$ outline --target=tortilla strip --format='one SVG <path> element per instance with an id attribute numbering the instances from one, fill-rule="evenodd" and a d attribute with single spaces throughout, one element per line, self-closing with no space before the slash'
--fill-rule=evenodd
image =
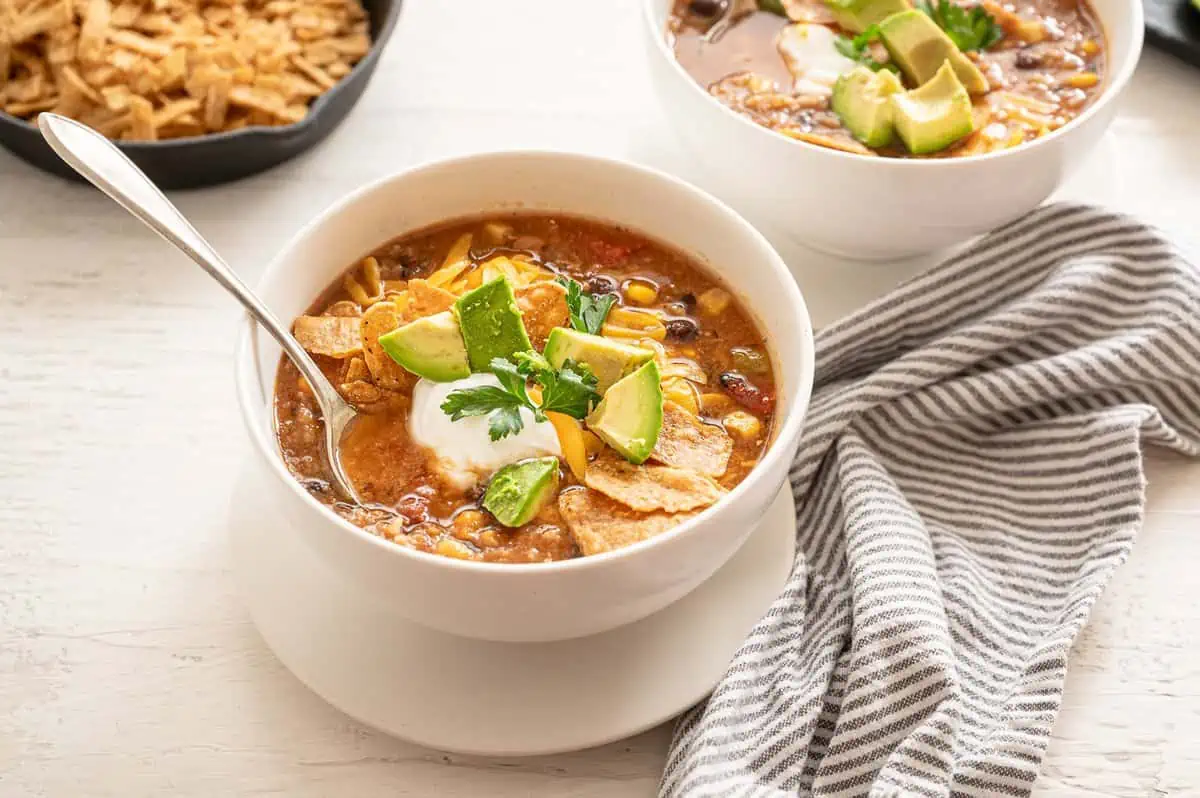
<path id="1" fill-rule="evenodd" d="M 358 319 L 350 317 L 320 316 L 301 316 L 294 323 L 294 334 L 299 343 L 310 353 L 336 358 L 350 358 L 362 350 Z"/>
<path id="2" fill-rule="evenodd" d="M 569 311 L 566 302 L 566 288 L 555 282 L 539 282 L 519 289 L 514 292 L 518 307 L 522 314 L 524 325 L 533 344 L 540 349 L 554 327 L 569 327 Z"/>
<path id="3" fill-rule="evenodd" d="M 412 383 L 412 375 L 387 355 L 378 341 L 379 337 L 396 328 L 401 324 L 395 303 L 382 301 L 374 303 L 361 317 L 361 344 L 364 359 L 377 387 L 396 392 L 402 390 Z"/>
<path id="4" fill-rule="evenodd" d="M 692 510 L 710 506 L 727 492 L 710 478 L 693 471 L 662 465 L 633 465 L 614 452 L 606 451 L 588 466 L 584 481 L 587 486 L 639 512 L 665 511 L 671 513 Z"/>
<path id="5" fill-rule="evenodd" d="M 454 294 L 431 284 L 426 280 L 417 278 L 409 281 L 407 286 L 408 298 L 408 304 L 404 316 L 406 321 L 411 321 L 437 314 L 453 307 L 457 299 Z"/>
<path id="6" fill-rule="evenodd" d="M 699 511 L 676 513 L 638 513 L 596 491 L 588 489 L 578 489 L 560 493 L 558 507 L 581 554 L 588 556 L 622 548 L 658 535 L 697 515 Z"/>
<path id="7" fill-rule="evenodd" d="M 733 445 L 731 437 L 719 426 L 705 423 L 694 417 L 675 402 L 665 401 L 662 428 L 650 457 L 658 462 L 679 468 L 694 471 L 709 477 L 719 477 L 725 473 Z"/>

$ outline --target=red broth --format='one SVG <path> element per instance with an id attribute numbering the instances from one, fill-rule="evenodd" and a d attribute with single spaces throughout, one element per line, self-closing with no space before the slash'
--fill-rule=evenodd
<path id="1" fill-rule="evenodd" d="M 434 276 L 465 235 L 471 237 L 466 267 L 446 288 L 461 291 L 482 281 L 489 263 L 500 256 L 538 278 L 568 275 L 594 295 L 613 294 L 618 297 L 603 334 L 658 350 L 664 398 L 732 441 L 727 466 L 714 482 L 728 490 L 745 478 L 766 448 L 772 428 L 775 385 L 763 335 L 744 308 L 705 270 L 685 254 L 627 230 L 576 218 L 545 215 L 510 215 L 454 222 L 401 237 L 378 248 L 370 257 L 378 267 L 378 285 L 373 285 L 375 266 L 357 262 L 311 306 L 306 317 L 320 319 L 329 314 L 362 321 L 377 304 L 404 305 L 415 291 L 413 280 Z M 291 362 L 283 359 L 278 370 L 275 403 L 279 444 L 289 470 L 317 499 L 354 524 L 398 544 L 463 559 L 521 563 L 571 559 L 588 550 L 552 500 L 532 520 L 516 529 L 504 528 L 480 505 L 485 483 L 463 490 L 448 483 L 439 472 L 438 455 L 412 440 L 408 426 L 415 376 L 391 367 L 388 374 L 374 374 L 363 353 L 344 357 L 314 355 L 323 371 L 363 415 L 342 446 L 343 463 L 368 506 L 358 508 L 337 500 L 325 463 L 319 406 Z M 544 312 L 549 306 L 523 308 L 524 324 L 538 350 L 556 319 Z M 588 490 L 564 459 L 560 473 L 559 494 Z M 598 496 L 617 521 L 636 521 L 660 514 L 639 513 Z M 595 436 L 583 433 L 589 470 L 608 448 Z M 667 517 L 663 529 L 685 515 Z"/>
<path id="2" fill-rule="evenodd" d="M 967 52 L 986 77 L 992 89 L 974 99 L 975 132 L 942 151 L 926 157 L 963 157 L 1014 147 L 1064 126 L 1088 107 L 1103 92 L 1106 67 L 1104 34 L 1096 16 L 1084 0 L 1027 0 L 1014 4 L 984 0 L 980 7 L 992 14 L 1004 37 L 986 50 Z M 912 158 L 899 143 L 872 150 L 855 139 L 830 107 L 830 97 L 793 89 L 793 79 L 776 45 L 776 37 L 792 20 L 762 10 L 748 14 L 712 42 L 703 37 L 711 22 L 703 15 L 716 5 L 712 0 L 678 0 L 667 31 L 678 61 L 714 98 L 760 125 L 801 141 L 853 153 Z M 855 36 L 837 25 L 819 0 L 784 1 L 794 19 L 805 23 L 822 24 L 849 38 Z M 868 51 L 886 62 L 886 51 L 877 43 Z"/>

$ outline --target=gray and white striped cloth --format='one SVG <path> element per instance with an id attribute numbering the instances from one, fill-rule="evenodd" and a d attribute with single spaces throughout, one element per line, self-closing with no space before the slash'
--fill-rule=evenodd
<path id="1" fill-rule="evenodd" d="M 713 696 L 685 716 L 677 730 L 660 790 L 661 796 L 1025 796 L 1031 792 L 1061 703 L 1069 649 L 1103 587 L 1130 551 L 1144 513 L 1143 443 L 1200 456 L 1200 288 L 1195 271 L 1151 228 L 1129 217 L 1092 207 L 1060 204 L 1039 208 L 817 336 L 817 386 L 791 481 L 797 504 L 798 555 L 789 583 L 739 651 Z"/>

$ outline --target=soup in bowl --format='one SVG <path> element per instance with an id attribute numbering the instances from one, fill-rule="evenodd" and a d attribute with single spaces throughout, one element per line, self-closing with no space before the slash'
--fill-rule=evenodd
<path id="1" fill-rule="evenodd" d="M 1138 0 L 1025 0 L 1021 4 L 965 0 L 766 0 L 744 3 L 721 0 L 644 0 L 652 79 L 669 120 L 682 141 L 708 167 L 709 186 L 741 210 L 815 248 L 850 257 L 876 259 L 914 255 L 956 244 L 1025 214 L 1051 194 L 1094 148 L 1114 115 L 1116 101 L 1133 73 L 1142 45 L 1142 8 Z"/>
<path id="2" fill-rule="evenodd" d="M 565 154 L 511 152 L 436 163 L 377 183 L 332 208 L 298 237 L 269 268 L 259 291 L 277 313 L 294 319 L 294 333 L 361 415 L 343 441 L 342 458 L 363 502 L 357 507 L 335 497 L 324 471 L 319 413 L 308 389 L 269 337 L 248 326 L 239 361 L 239 394 L 277 523 L 287 524 L 347 585 L 406 617 L 455 634 L 499 640 L 553 640 L 598 632 L 644 617 L 683 596 L 718 569 L 746 540 L 787 478 L 812 385 L 812 330 L 799 292 L 778 255 L 750 225 L 716 200 L 673 178 L 618 162 Z"/>

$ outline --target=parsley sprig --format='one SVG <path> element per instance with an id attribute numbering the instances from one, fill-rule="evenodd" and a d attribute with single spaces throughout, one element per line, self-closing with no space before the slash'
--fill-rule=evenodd
<path id="1" fill-rule="evenodd" d="M 489 437 L 493 442 L 520 431 L 524 425 L 521 409 L 529 409 L 538 422 L 546 420 L 545 412 L 559 412 L 577 418 L 584 418 L 601 396 L 596 390 L 597 380 L 587 366 L 569 359 L 557 370 L 540 353 L 522 352 L 514 355 L 515 362 L 502 358 L 494 358 L 489 365 L 491 371 L 501 383 L 500 387 L 488 386 L 457 390 L 450 393 L 440 407 L 454 421 L 471 416 L 488 416 Z M 536 404 L 527 392 L 530 378 L 542 388 L 541 402 Z"/>
<path id="2" fill-rule="evenodd" d="M 979 4 L 968 9 L 948 0 L 936 0 L 936 5 L 928 0 L 917 0 L 916 7 L 931 18 L 949 37 L 961 51 L 986 50 L 1003 38 L 1003 32 L 991 14 Z"/>
<path id="3" fill-rule="evenodd" d="M 880 39 L 880 30 L 878 25 L 872 24 L 861 33 L 853 38 L 839 36 L 835 39 L 834 44 L 839 53 L 846 57 L 875 71 L 886 69 L 898 73 L 896 66 L 889 62 L 882 62 L 875 59 L 869 48 L 870 44 Z"/>
<path id="4" fill-rule="evenodd" d="M 596 295 L 586 292 L 578 281 L 567 277 L 559 276 L 556 281 L 567 289 L 566 301 L 569 312 L 571 326 L 576 330 L 591 334 L 598 334 L 608 314 L 616 300 L 615 296 L 611 294 Z"/>

